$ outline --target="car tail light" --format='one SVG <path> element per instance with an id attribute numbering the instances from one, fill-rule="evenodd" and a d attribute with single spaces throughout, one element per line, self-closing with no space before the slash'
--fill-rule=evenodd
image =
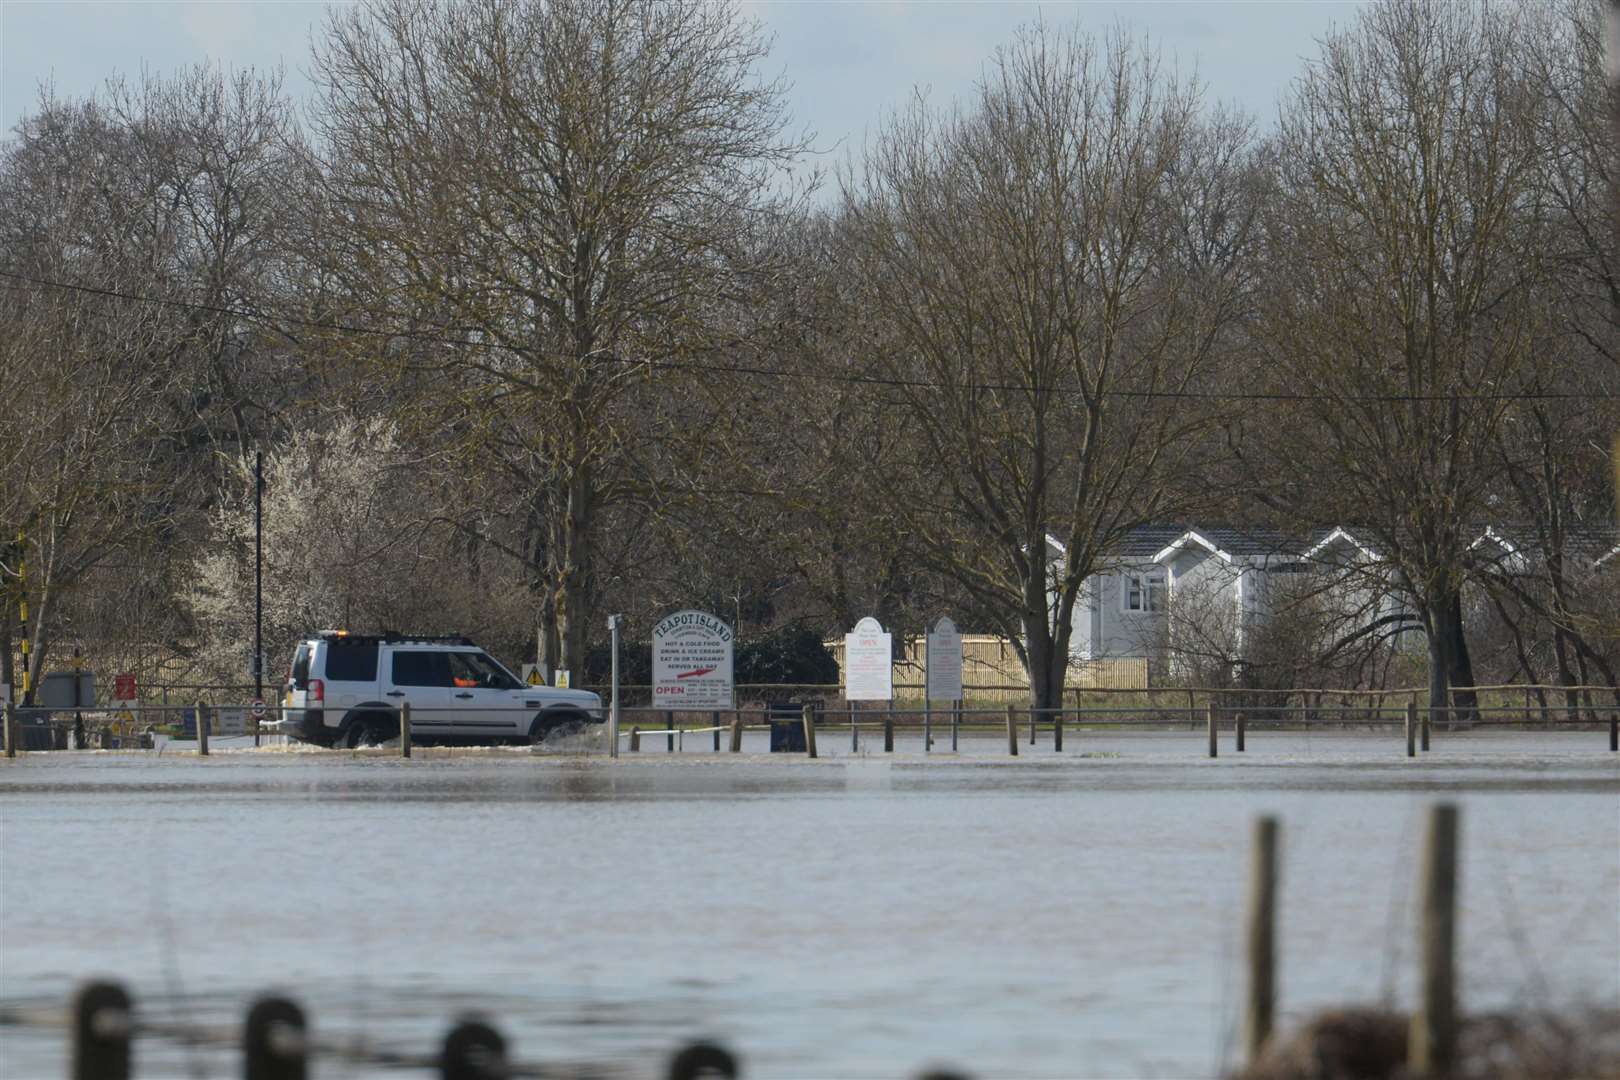
<path id="1" fill-rule="evenodd" d="M 308 696 L 307 700 L 313 703 L 324 703 L 324 680 L 318 679 L 310 679 L 308 682 Z"/>

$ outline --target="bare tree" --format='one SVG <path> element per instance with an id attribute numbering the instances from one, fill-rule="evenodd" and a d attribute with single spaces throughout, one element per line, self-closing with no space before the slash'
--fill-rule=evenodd
<path id="1" fill-rule="evenodd" d="M 325 99 L 315 119 L 327 165 L 327 265 L 354 317 L 399 334 L 397 346 L 368 350 L 429 432 L 460 462 L 495 463 L 517 486 L 518 541 L 507 545 L 526 558 L 546 617 L 554 620 L 561 667 L 582 667 L 605 508 L 640 497 L 640 460 L 654 434 L 646 419 L 681 423 L 669 367 L 701 364 L 729 340 L 736 324 L 726 316 L 773 267 L 748 240 L 756 221 L 777 209 L 798 146 L 785 137 L 781 87 L 756 76 L 767 46 L 757 27 L 727 6 L 689 0 L 480 0 L 474 3 L 380 0 L 333 15 L 313 62 Z M 662 411 L 645 403 L 653 392 L 666 396 Z"/>
<path id="2" fill-rule="evenodd" d="M 1372 539 L 1423 621 L 1429 643 L 1431 700 L 1443 708 L 1451 687 L 1474 683 L 1463 629 L 1462 588 L 1468 573 L 1467 549 L 1488 512 L 1497 472 L 1487 453 L 1531 372 L 1545 320 L 1535 288 L 1543 269 L 1532 197 L 1538 152 L 1525 112 L 1526 88 L 1515 58 L 1515 12 L 1396 0 L 1369 8 L 1347 29 L 1328 35 L 1285 106 L 1276 143 L 1278 187 L 1270 203 L 1265 262 L 1271 276 L 1260 331 L 1265 389 L 1306 399 L 1273 412 L 1260 427 L 1266 455 L 1287 474 L 1278 485 L 1283 501 L 1308 524 L 1337 520 L 1356 525 Z"/>
<path id="3" fill-rule="evenodd" d="M 1080 589 L 1133 527 L 1183 512 L 1195 447 L 1210 418 L 1187 394 L 1209 370 L 1242 289 L 1240 266 L 1248 219 L 1231 180 L 1243 161 L 1246 125 L 1229 119 L 1201 120 L 1196 89 L 1167 75 L 1147 47 L 1116 34 L 1103 41 L 1037 24 L 994 56 L 970 104 L 948 113 L 919 101 L 888 124 L 845 189 L 846 266 L 861 288 L 848 313 L 854 354 L 876 380 L 868 400 L 906 434 L 889 459 L 874 463 L 888 479 L 883 492 L 912 556 L 950 580 L 1019 650 L 1037 709 L 1061 704 L 1073 612 Z"/>

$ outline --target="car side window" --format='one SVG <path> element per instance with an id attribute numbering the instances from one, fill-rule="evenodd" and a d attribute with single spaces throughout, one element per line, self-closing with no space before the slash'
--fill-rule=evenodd
<path id="1" fill-rule="evenodd" d="M 453 685 L 448 654 L 440 652 L 400 650 L 393 653 L 392 662 L 392 681 L 396 686 L 449 687 Z"/>
<path id="2" fill-rule="evenodd" d="M 521 685 L 483 652 L 459 652 L 452 654 L 452 676 L 456 686 L 504 690 L 517 689 Z"/>
<path id="3" fill-rule="evenodd" d="M 351 681 L 376 682 L 378 662 L 378 649 L 376 644 L 363 644 L 338 641 L 329 643 L 326 661 L 326 678 L 330 681 Z"/>

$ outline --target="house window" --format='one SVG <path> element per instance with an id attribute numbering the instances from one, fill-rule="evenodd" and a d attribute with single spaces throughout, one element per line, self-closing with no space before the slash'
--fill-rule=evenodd
<path id="1" fill-rule="evenodd" d="M 1128 574 L 1123 577 L 1122 602 L 1123 610 L 1130 612 L 1159 612 L 1164 611 L 1165 579 L 1162 574 L 1137 575 Z"/>

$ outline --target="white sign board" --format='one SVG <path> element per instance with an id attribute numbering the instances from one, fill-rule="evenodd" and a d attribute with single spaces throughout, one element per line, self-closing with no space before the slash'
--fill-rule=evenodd
<path id="1" fill-rule="evenodd" d="M 652 638 L 653 666 L 653 702 L 655 707 L 702 709 L 729 709 L 734 707 L 734 634 L 729 626 L 713 615 L 693 610 L 683 610 L 665 617 L 656 624 Z"/>
<path id="2" fill-rule="evenodd" d="M 221 707 L 211 711 L 210 733 L 218 735 L 245 735 L 248 731 L 246 710 L 240 707 Z"/>
<path id="3" fill-rule="evenodd" d="M 962 637 L 953 621 L 947 617 L 941 617 L 927 635 L 926 652 L 926 697 L 931 700 L 960 700 L 962 696 Z"/>
<path id="4" fill-rule="evenodd" d="M 892 674 L 892 636 L 881 627 L 875 618 L 865 617 L 845 637 L 844 665 L 846 700 L 893 700 Z"/>

